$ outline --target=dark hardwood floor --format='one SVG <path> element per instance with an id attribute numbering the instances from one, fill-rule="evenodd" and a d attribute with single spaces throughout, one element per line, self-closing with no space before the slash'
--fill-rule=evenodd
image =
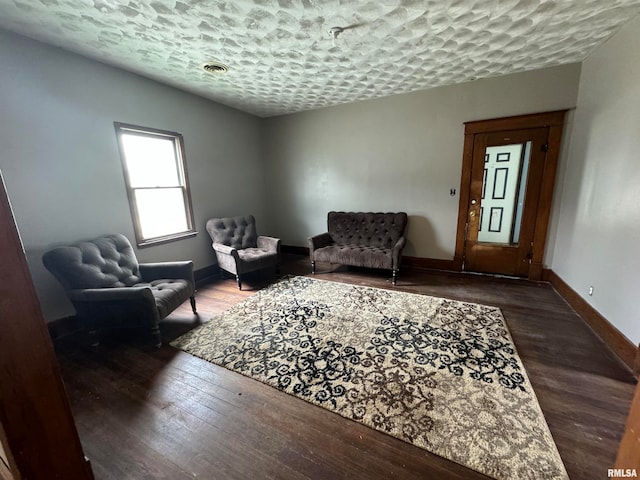
<path id="1" fill-rule="evenodd" d="M 239 292 L 233 279 L 217 281 L 200 288 L 197 294 L 199 318 L 193 315 L 187 302 L 160 324 L 165 344 L 159 350 L 151 347 L 145 335 L 132 331 L 107 332 L 98 348 L 92 348 L 73 338 L 57 345 L 58 357 L 84 450 L 91 461 L 97 480 L 156 479 L 417 479 L 483 479 L 487 477 L 265 385 L 172 348 L 167 342 L 247 297 L 274 279 L 266 274 L 248 279 Z M 503 312 L 570 477 L 574 480 L 604 479 L 613 464 L 636 383 L 631 373 L 548 284 L 482 276 L 427 272 L 403 272 L 395 289 L 499 306 Z M 394 289 L 384 272 L 319 264 L 317 278 Z M 281 269 L 284 274 L 311 275 L 306 257 L 287 256 Z"/>

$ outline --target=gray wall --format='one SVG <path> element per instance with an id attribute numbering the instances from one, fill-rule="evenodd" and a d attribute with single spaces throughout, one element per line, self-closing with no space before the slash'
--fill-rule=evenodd
<path id="1" fill-rule="evenodd" d="M 74 313 L 57 284 L 41 265 L 40 254 L 50 246 L 115 231 L 134 237 L 113 127 L 113 120 L 176 131 L 184 134 L 196 221 L 200 234 L 195 238 L 138 250 L 140 260 L 193 259 L 198 269 L 216 263 L 203 224 L 210 216 L 252 212 L 259 216 L 261 232 L 279 235 L 287 245 L 306 245 L 306 237 L 324 230 L 327 210 L 406 210 L 410 215 L 408 255 L 451 260 L 454 251 L 458 197 L 449 197 L 449 188 L 459 189 L 464 121 L 573 107 L 563 147 L 546 263 L 634 342 L 640 341 L 640 328 L 633 300 L 639 284 L 634 249 L 640 239 L 639 205 L 640 175 L 636 165 L 640 148 L 639 23 L 636 19 L 586 60 L 582 68 L 576 64 L 263 120 L 40 43 L 0 31 L 0 164 L 46 318 L 53 319 Z M 586 298 L 587 286 L 595 285 L 595 296 Z"/>
<path id="2" fill-rule="evenodd" d="M 577 106 L 568 157 L 562 182 L 557 221 L 557 233 L 552 264 L 553 270 L 634 343 L 640 342 L 640 315 L 636 298 L 640 289 L 640 262 L 635 254 L 640 244 L 640 35 L 640 17 L 628 24 L 605 44 L 592 53 L 583 63 Z M 588 286 L 594 286 L 594 296 L 588 296 Z"/>
<path id="3" fill-rule="evenodd" d="M 270 204 L 277 232 L 286 244 L 304 246 L 308 236 L 326 231 L 326 215 L 328 210 L 405 211 L 410 215 L 406 255 L 450 260 L 454 256 L 458 202 L 458 196 L 451 197 L 448 192 L 454 187 L 459 193 L 461 172 L 464 122 L 476 120 L 575 107 L 577 100 L 580 64 L 565 66 L 494 78 L 369 101 L 266 119 L 265 148 L 271 194 Z"/>
<path id="4" fill-rule="evenodd" d="M 252 212 L 260 218 L 265 216 L 264 185 L 261 157 L 261 120 L 257 118 L 143 78 L 25 38 L 0 31 L 0 165 L 45 316 L 48 320 L 73 314 L 73 310 L 56 281 L 41 265 L 41 253 L 52 246 L 112 232 L 122 232 L 133 240 L 134 235 L 113 123 L 117 121 L 180 132 L 184 138 L 196 225 L 200 233 L 194 238 L 142 249 L 137 252 L 141 261 L 192 259 L 197 269 L 216 263 L 204 222 L 212 216 Z"/>

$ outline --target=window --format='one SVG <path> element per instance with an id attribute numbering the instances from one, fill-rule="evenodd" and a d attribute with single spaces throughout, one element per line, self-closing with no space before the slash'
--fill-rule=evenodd
<path id="1" fill-rule="evenodd" d="M 195 235 L 182 134 L 124 124 L 116 122 L 115 125 L 133 222 L 138 246 L 143 246 Z"/>

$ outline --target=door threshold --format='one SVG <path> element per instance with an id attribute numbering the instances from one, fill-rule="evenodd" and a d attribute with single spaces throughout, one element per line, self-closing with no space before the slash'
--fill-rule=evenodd
<path id="1" fill-rule="evenodd" d="M 479 272 L 467 271 L 463 271 L 462 273 L 479 276 L 486 276 L 494 278 L 506 279 L 519 280 L 524 280 L 529 281 L 526 277 L 522 277 L 511 275 L 492 273 Z"/>

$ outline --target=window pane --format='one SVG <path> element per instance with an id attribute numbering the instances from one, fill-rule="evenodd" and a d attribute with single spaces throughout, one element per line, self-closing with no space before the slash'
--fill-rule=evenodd
<path id="1" fill-rule="evenodd" d="M 174 146 L 174 139 L 158 137 L 156 138 L 127 133 L 122 133 L 122 142 L 125 152 L 126 166 L 132 188 L 182 185 L 176 159 L 176 152 Z"/>
<path id="2" fill-rule="evenodd" d="M 176 239 L 195 234 L 193 215 L 189 193 L 185 153 L 183 148 L 182 137 L 179 133 L 114 122 L 118 140 L 137 242 L 141 246 Z"/>
<path id="3" fill-rule="evenodd" d="M 183 192 L 181 188 L 159 188 L 153 189 L 134 190 L 142 236 L 146 239 L 159 237 L 184 232 L 189 230 L 186 214 Z"/>

